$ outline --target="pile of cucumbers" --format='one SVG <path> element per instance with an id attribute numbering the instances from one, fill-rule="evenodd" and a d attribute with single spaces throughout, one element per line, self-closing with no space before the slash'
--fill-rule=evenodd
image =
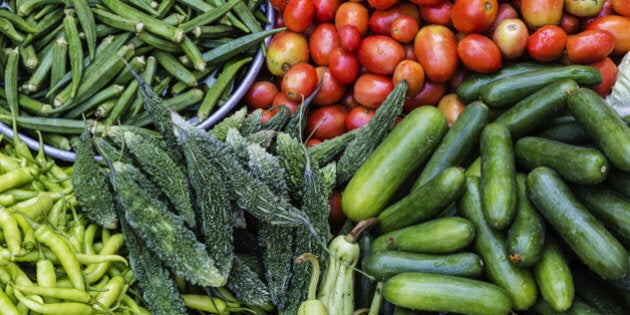
<path id="1" fill-rule="evenodd" d="M 375 216 L 379 222 L 361 242 L 363 257 L 359 266 L 381 284 L 385 310 L 398 314 L 415 314 L 419 311 L 476 314 L 507 314 L 511 312 L 538 314 L 625 314 L 630 307 L 629 247 L 630 237 L 630 126 L 602 97 L 591 89 L 602 81 L 601 73 L 592 67 L 580 65 L 559 65 L 524 62 L 507 66 L 495 73 L 473 75 L 464 80 L 457 89 L 458 97 L 468 104 L 451 127 L 436 107 L 424 106 L 411 111 L 372 152 L 345 187 L 342 199 L 343 212 L 354 223 Z M 369 307 L 369 301 L 361 301 L 371 287 L 356 285 L 357 307 Z M 357 281 L 364 284 L 366 278 L 359 276 Z"/>

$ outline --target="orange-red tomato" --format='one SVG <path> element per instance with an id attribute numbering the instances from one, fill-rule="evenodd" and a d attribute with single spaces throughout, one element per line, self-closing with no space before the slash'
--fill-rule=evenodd
<path id="1" fill-rule="evenodd" d="M 353 93 L 354 99 L 361 105 L 371 108 L 378 108 L 388 95 L 394 88 L 392 81 L 392 79 L 388 76 L 367 72 L 359 75 L 354 84 Z"/>
<path id="2" fill-rule="evenodd" d="M 298 63 L 307 62 L 309 61 L 309 53 L 308 42 L 303 34 L 286 30 L 278 33 L 274 35 L 267 49 L 266 64 L 269 71 L 272 75 L 281 76 L 292 66 Z"/>
<path id="3" fill-rule="evenodd" d="M 522 18 L 529 28 L 534 30 L 545 25 L 555 25 L 559 24 L 563 12 L 564 0 L 547 0 L 543 1 L 537 0 L 520 0 L 520 10 Z"/>
<path id="4" fill-rule="evenodd" d="M 466 104 L 460 100 L 458 98 L 456 93 L 450 93 L 443 96 L 439 101 L 437 107 L 445 116 L 450 127 L 453 124 L 461 112 L 463 111 L 466 106 Z"/>
<path id="5" fill-rule="evenodd" d="M 502 56 L 498 46 L 493 40 L 482 34 L 473 33 L 465 36 L 457 45 L 457 51 L 459 58 L 466 68 L 470 69 L 472 71 L 482 73 L 489 73 L 498 70 L 502 64 Z"/>
<path id="6" fill-rule="evenodd" d="M 408 16 L 400 16 L 393 21 L 391 25 L 390 32 L 390 36 L 394 39 L 402 43 L 407 43 L 412 42 L 419 29 L 419 25 L 416 19 Z"/>
<path id="7" fill-rule="evenodd" d="M 333 22 L 335 17 L 336 12 L 341 3 L 341 0 L 313 0 L 313 2 L 315 13 L 315 22 Z"/>
<path id="8" fill-rule="evenodd" d="M 312 61 L 317 65 L 327 65 L 329 57 L 331 51 L 339 46 L 339 36 L 333 23 L 319 23 L 314 29 L 308 40 L 309 46 L 309 50 Z"/>
<path id="9" fill-rule="evenodd" d="M 409 2 L 416 4 L 420 6 L 435 6 L 441 3 L 446 0 L 409 0 Z"/>
<path id="10" fill-rule="evenodd" d="M 345 125 L 345 118 L 347 114 L 347 111 L 345 107 L 338 104 L 333 104 L 331 105 L 326 105 L 315 108 L 311 110 L 307 117 L 307 134 L 311 135 L 316 138 L 324 140 L 336 137 L 346 132 Z"/>
<path id="11" fill-rule="evenodd" d="M 425 79 L 424 71 L 422 67 L 418 62 L 414 60 L 409 60 L 407 59 L 400 62 L 396 67 L 392 76 L 392 83 L 396 85 L 403 80 L 407 80 L 408 88 L 406 93 L 408 96 L 412 96 L 418 94 L 422 89 L 424 85 Z"/>
<path id="12" fill-rule="evenodd" d="M 496 27 L 492 35 L 492 39 L 496 43 L 504 58 L 509 59 L 514 59 L 523 55 L 527 47 L 529 36 L 529 32 L 524 22 L 520 19 L 505 19 Z"/>
<path id="13" fill-rule="evenodd" d="M 300 63 L 291 67 L 284 75 L 281 82 L 281 90 L 290 100 L 300 101 L 310 96 L 315 90 L 318 84 L 318 80 L 317 73 L 314 66 L 308 63 Z"/>
<path id="14" fill-rule="evenodd" d="M 465 33 L 480 33 L 486 30 L 493 22 L 496 17 L 498 9 L 498 4 L 497 0 L 458 0 L 454 2 L 451 13 L 451 21 L 454 28 L 460 32 Z"/>
<path id="15" fill-rule="evenodd" d="M 580 21 L 580 25 L 582 30 L 586 28 L 591 22 L 600 17 L 611 15 L 615 15 L 617 14 L 613 9 L 612 4 L 612 0 L 605 0 L 605 1 L 602 8 L 598 14 L 592 17 L 585 18 L 581 18 Z"/>
<path id="16" fill-rule="evenodd" d="M 497 14 L 494 20 L 485 32 L 487 36 L 492 36 L 496 28 L 503 20 L 520 18 L 519 14 L 515 8 L 510 3 L 504 2 L 498 4 Z"/>
<path id="17" fill-rule="evenodd" d="M 434 6 L 420 6 L 420 10 L 421 18 L 426 24 L 437 24 L 447 26 L 451 26 L 451 13 L 453 2 L 449 0 L 445 0 Z"/>
<path id="18" fill-rule="evenodd" d="M 547 62 L 555 60 L 559 58 L 563 55 L 565 49 L 567 38 L 567 34 L 560 26 L 554 25 L 546 25 L 538 29 L 531 35 L 527 44 L 527 49 L 530 56 L 535 60 L 541 62 Z"/>
<path id="19" fill-rule="evenodd" d="M 359 61 L 367 70 L 374 73 L 387 75 L 392 74 L 396 66 L 405 56 L 404 48 L 399 42 L 388 36 L 382 35 L 374 35 L 365 37 L 362 41 L 356 54 Z"/>
<path id="20" fill-rule="evenodd" d="M 330 53 L 329 58 L 329 68 L 334 77 L 342 84 L 349 84 L 355 81 L 355 80 L 359 74 L 360 68 L 360 64 L 358 59 L 354 53 L 348 52 L 341 48 L 336 48 Z"/>
<path id="21" fill-rule="evenodd" d="M 398 3 L 399 3 L 399 0 L 367 0 L 368 4 L 372 7 L 376 9 L 387 9 L 393 6 Z"/>
<path id="22" fill-rule="evenodd" d="M 612 5 L 612 9 L 618 14 L 626 17 L 630 17 L 630 1 L 628 0 L 613 0 L 611 1 Z"/>
<path id="23" fill-rule="evenodd" d="M 305 144 L 305 145 L 307 148 L 313 146 L 314 146 L 323 142 L 323 140 L 315 138 L 308 138 Z"/>
<path id="24" fill-rule="evenodd" d="M 345 124 L 346 130 L 349 131 L 356 129 L 363 126 L 367 124 L 375 114 L 375 109 L 369 108 L 361 105 L 357 105 L 359 106 L 352 107 L 349 111 L 346 117 Z"/>
<path id="25" fill-rule="evenodd" d="M 403 106 L 403 111 L 408 112 L 420 106 L 424 106 L 429 105 L 436 106 L 441 98 L 446 92 L 448 87 L 448 83 L 443 82 L 439 82 L 425 81 L 425 84 L 421 92 L 416 95 L 412 96 L 406 97 L 405 102 Z"/>
<path id="26" fill-rule="evenodd" d="M 318 93 L 313 99 L 313 104 L 318 105 L 326 105 L 340 102 L 344 96 L 346 92 L 346 86 L 340 83 L 332 74 L 329 68 L 321 66 L 316 68 L 318 82 L 322 81 L 321 82 L 321 86 Z M 323 74 L 323 80 L 321 79 Z"/>
<path id="27" fill-rule="evenodd" d="M 337 234 L 345 222 L 346 221 L 346 217 L 342 210 L 342 196 L 340 192 L 336 190 L 334 190 L 329 199 L 330 215 L 329 213 L 328 222 L 330 226 L 331 232 L 333 235 L 337 235 Z"/>
<path id="28" fill-rule="evenodd" d="M 593 20 L 586 28 L 586 30 L 605 30 L 612 34 L 615 38 L 615 44 L 612 53 L 614 55 L 621 55 L 630 51 L 630 17 L 611 15 L 607 15 Z"/>
<path id="29" fill-rule="evenodd" d="M 456 70 L 459 64 L 457 53 L 457 41 L 454 34 L 448 27 L 441 25 L 425 25 L 419 30 L 414 41 L 414 50 L 416 58 L 424 70 L 426 78 L 432 81 L 439 82 L 447 82 Z"/>
<path id="30" fill-rule="evenodd" d="M 606 57 L 601 60 L 594 63 L 587 64 L 599 70 L 602 75 L 602 82 L 598 85 L 592 88 L 596 92 L 603 97 L 607 96 L 611 91 L 617 77 L 618 71 L 617 65 L 608 57 Z"/>
<path id="31" fill-rule="evenodd" d="M 583 64 L 595 62 L 600 60 L 609 55 L 613 50 L 615 46 L 615 37 L 608 31 L 596 29 L 591 29 L 589 30 L 585 30 L 579 33 L 569 36 L 566 43 L 566 53 L 569 60 L 574 63 Z"/>
<path id="32" fill-rule="evenodd" d="M 558 25 L 559 26 L 569 35 L 577 33 L 580 29 L 580 19 L 577 17 L 573 15 L 567 13 L 563 13 L 560 21 Z"/>
<path id="33" fill-rule="evenodd" d="M 288 98 L 286 96 L 284 93 L 277 93 L 277 94 L 272 103 L 272 109 L 281 105 L 286 106 L 289 110 L 291 114 L 294 114 L 297 110 L 301 103 L 301 99 L 300 101 L 295 101 Z M 272 113 L 277 113 L 277 110 Z"/>
<path id="34" fill-rule="evenodd" d="M 361 35 L 358 29 L 353 25 L 348 24 L 337 28 L 339 46 L 343 49 L 348 52 L 353 52 L 357 51 L 359 47 L 362 40 Z"/>
<path id="35" fill-rule="evenodd" d="M 275 10 L 281 13 L 283 12 L 284 8 L 289 1 L 290 0 L 270 0 L 270 2 Z"/>
<path id="36" fill-rule="evenodd" d="M 339 28 L 344 25 L 348 24 L 353 25 L 357 28 L 362 36 L 365 35 L 368 29 L 368 25 L 369 13 L 367 8 L 363 4 L 355 2 L 343 2 L 338 8 L 335 17 L 335 26 Z"/>
<path id="37" fill-rule="evenodd" d="M 284 8 L 283 13 L 283 17 L 284 25 L 291 31 L 298 32 L 302 32 L 306 31 L 309 26 L 313 23 L 315 14 L 315 9 L 312 0 L 290 0 Z"/>
<path id="38" fill-rule="evenodd" d="M 390 8 L 382 10 L 374 10 L 371 14 L 368 21 L 369 30 L 370 30 L 372 34 L 389 35 L 391 24 L 397 17 L 405 15 L 409 16 L 419 21 L 420 17 L 420 13 L 417 6 L 407 2 L 401 2 Z"/>
<path id="39" fill-rule="evenodd" d="M 272 104 L 274 99 L 279 92 L 279 88 L 271 81 L 265 80 L 261 80 L 253 83 L 249 88 L 246 93 L 244 97 L 245 104 L 252 108 L 260 108 L 262 109 L 270 107 Z"/>

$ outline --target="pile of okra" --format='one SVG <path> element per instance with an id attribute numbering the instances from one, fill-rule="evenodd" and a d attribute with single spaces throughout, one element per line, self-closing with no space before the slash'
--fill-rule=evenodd
<path id="1" fill-rule="evenodd" d="M 151 121 L 144 108 L 135 74 L 151 85 L 158 94 L 165 98 L 168 105 L 185 117 L 201 122 L 228 99 L 234 85 L 238 84 L 258 50 L 264 48 L 263 40 L 282 29 L 270 29 L 261 0 L 6 0 L 0 11 L 0 70 L 3 87 L 0 91 L 0 123 L 12 124 L 14 118 L 20 130 L 34 137 L 34 130 L 40 131 L 45 143 L 62 150 L 73 150 L 77 138 L 87 124 L 105 126 L 120 124 L 143 126 L 149 125 Z"/>

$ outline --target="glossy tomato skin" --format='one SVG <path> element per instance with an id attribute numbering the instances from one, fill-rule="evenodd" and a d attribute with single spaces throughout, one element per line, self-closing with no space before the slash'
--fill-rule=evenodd
<path id="1" fill-rule="evenodd" d="M 401 43 L 407 43 L 412 42 L 419 29 L 419 26 L 417 20 L 411 17 L 407 16 L 400 16 L 393 21 L 390 28 L 390 36 L 394 39 Z"/>
<path id="2" fill-rule="evenodd" d="M 345 51 L 341 48 L 338 48 L 331 51 L 329 58 L 329 68 L 331 72 L 335 77 L 339 83 L 344 84 L 349 84 L 355 81 L 359 73 L 361 67 L 358 59 L 354 53 Z"/>
<path id="3" fill-rule="evenodd" d="M 468 34 L 473 33 L 480 33 L 486 30 L 493 22 L 496 17 L 498 9 L 498 4 L 497 0 L 459 0 L 454 2 L 451 13 L 451 21 L 454 28 L 460 32 Z"/>
<path id="4" fill-rule="evenodd" d="M 453 124 L 459 115 L 464 109 L 467 105 L 465 103 L 458 99 L 457 94 L 454 93 L 450 93 L 443 96 L 439 101 L 437 107 L 445 116 L 450 127 Z"/>
<path id="5" fill-rule="evenodd" d="M 585 1 L 577 0 L 564 0 L 564 11 L 579 17 L 591 17 L 597 15 L 601 10 L 604 4 L 604 0 Z"/>
<path id="6" fill-rule="evenodd" d="M 612 54 L 615 55 L 623 55 L 630 51 L 630 17 L 611 15 L 607 15 L 593 20 L 586 28 L 586 30 L 605 30 L 612 34 L 615 38 L 615 45 Z"/>
<path id="7" fill-rule="evenodd" d="M 571 62 L 579 64 L 584 64 L 598 61 L 606 57 L 613 51 L 615 44 L 615 37 L 610 32 L 597 29 L 592 29 L 590 30 L 586 30 L 568 37 L 566 45 L 566 54 Z"/>
<path id="8" fill-rule="evenodd" d="M 427 79 L 436 82 L 446 82 L 455 72 L 459 64 L 457 53 L 457 41 L 454 34 L 448 27 L 441 25 L 425 25 L 419 31 L 414 41 L 414 50 L 416 58 L 423 68 Z"/>
<path id="9" fill-rule="evenodd" d="M 520 0 L 520 10 L 522 18 L 528 27 L 533 30 L 545 25 L 558 25 L 563 13 L 564 0 L 547 0 L 543 1 L 537 0 Z"/>
<path id="10" fill-rule="evenodd" d="M 388 36 L 380 35 L 373 35 L 364 37 L 357 52 L 357 56 L 359 61 L 367 70 L 377 74 L 382 74 L 387 75 L 392 74 L 396 66 L 405 56 L 404 48 L 399 42 Z"/>
<path id="11" fill-rule="evenodd" d="M 330 53 L 334 49 L 340 46 L 337 30 L 333 24 L 324 22 L 317 25 L 308 40 L 311 59 L 315 64 L 320 66 L 327 65 Z"/>
<path id="12" fill-rule="evenodd" d="M 465 36 L 457 45 L 457 52 L 460 60 L 466 67 L 472 71 L 480 73 L 489 73 L 498 70 L 502 64 L 502 56 L 498 46 L 493 40 L 482 34 L 473 33 Z"/>
<path id="13" fill-rule="evenodd" d="M 303 34 L 286 30 L 275 34 L 272 39 L 267 50 L 266 63 L 268 69 L 271 74 L 277 76 L 281 76 L 292 66 L 298 63 L 307 62 L 309 61 L 309 53 L 308 42 Z"/>
<path id="14" fill-rule="evenodd" d="M 399 3 L 400 0 L 367 0 L 368 4 L 372 7 L 376 9 L 387 9 L 393 6 L 398 3 Z"/>
<path id="15" fill-rule="evenodd" d="M 255 82 L 250 86 L 245 95 L 244 98 L 245 103 L 251 108 L 260 108 L 262 109 L 270 107 L 272 104 L 274 99 L 279 92 L 278 88 L 274 82 L 266 80 L 261 80 Z"/>
<path id="16" fill-rule="evenodd" d="M 630 17 L 630 1 L 628 0 L 611 0 L 612 8 L 616 13 L 622 16 L 629 17 Z"/>
<path id="17" fill-rule="evenodd" d="M 301 101 L 295 101 L 290 99 L 283 93 L 277 93 L 277 94 L 272 103 L 272 108 L 277 107 L 282 105 L 287 107 L 292 115 L 293 114 L 297 111 L 297 110 L 299 106 L 301 103 Z"/>
<path id="18" fill-rule="evenodd" d="M 283 18 L 284 24 L 290 31 L 299 32 L 303 32 L 307 30 L 309 26 L 313 23 L 315 15 L 315 9 L 313 4 L 313 0 L 290 0 L 284 8 L 283 13 Z"/>
<path id="19" fill-rule="evenodd" d="M 308 63 L 300 63 L 291 67 L 284 75 L 281 82 L 281 90 L 290 100 L 300 101 L 310 96 L 314 92 L 317 87 L 318 83 L 317 73 L 314 66 Z"/>
<path id="20" fill-rule="evenodd" d="M 396 18 L 403 15 L 409 16 L 419 21 L 420 17 L 420 13 L 418 7 L 408 2 L 401 2 L 396 5 L 388 9 L 380 10 L 374 10 L 370 16 L 368 22 L 369 29 L 372 34 L 381 35 L 388 35 L 390 31 L 391 25 Z"/>
<path id="21" fill-rule="evenodd" d="M 338 28 L 342 26 L 347 24 L 354 25 L 360 32 L 361 36 L 365 35 L 368 29 L 368 25 L 369 13 L 367 7 L 360 3 L 352 2 L 343 2 L 339 7 L 335 15 L 335 26 Z"/>
<path id="22" fill-rule="evenodd" d="M 541 62 L 548 62 L 556 60 L 562 56 L 565 49 L 567 38 L 567 34 L 560 26 L 552 25 L 546 25 L 533 32 L 528 41 L 527 46 L 528 54 L 535 60 Z"/>
<path id="23" fill-rule="evenodd" d="M 336 104 L 331 105 L 325 105 L 312 109 L 308 115 L 307 120 L 307 134 L 311 135 L 316 138 L 324 140 L 333 138 L 346 132 L 345 125 L 345 118 L 347 114 L 346 107 Z"/>
<path id="24" fill-rule="evenodd" d="M 424 71 L 421 65 L 417 61 L 413 60 L 406 59 L 398 63 L 396 67 L 392 76 L 392 82 L 394 86 L 398 84 L 401 80 L 406 80 L 408 85 L 406 95 L 411 96 L 418 94 L 422 89 L 424 85 L 425 79 Z"/>
<path id="25" fill-rule="evenodd" d="M 590 66 L 595 68 L 599 70 L 602 75 L 602 82 L 598 85 L 592 88 L 596 92 L 601 96 L 605 97 L 610 93 L 615 82 L 618 74 L 618 70 L 617 65 L 613 62 L 611 58 L 606 57 L 601 60 L 594 63 L 587 64 Z"/>
<path id="26" fill-rule="evenodd" d="M 443 82 L 439 82 L 425 81 L 425 84 L 421 92 L 413 96 L 406 97 L 405 102 L 403 106 L 403 111 L 408 112 L 420 106 L 424 106 L 429 105 L 436 106 L 441 98 L 446 92 L 448 87 L 448 83 Z"/>
<path id="27" fill-rule="evenodd" d="M 357 105 L 359 106 L 352 107 L 349 111 L 346 117 L 345 123 L 345 127 L 347 131 L 353 130 L 363 126 L 367 124 L 375 114 L 375 109 L 369 108 L 361 105 Z"/>
<path id="28" fill-rule="evenodd" d="M 340 102 L 346 93 L 346 86 L 340 83 L 332 74 L 329 68 L 321 66 L 316 68 L 318 83 L 321 79 L 321 87 L 317 95 L 313 99 L 313 104 L 318 105 L 326 105 Z"/>
<path id="29" fill-rule="evenodd" d="M 328 222 L 330 226 L 331 232 L 333 235 L 337 235 L 337 234 L 347 219 L 345 215 L 342 210 L 342 196 L 340 192 L 336 190 L 334 190 L 329 199 L 330 215 L 329 213 Z"/>
<path id="30" fill-rule="evenodd" d="M 494 32 L 497 27 L 503 20 L 510 19 L 515 19 L 520 18 L 517 10 L 509 2 L 503 2 L 498 4 L 497 14 L 494 20 L 485 32 L 486 35 L 491 36 Z"/>
<path id="31" fill-rule="evenodd" d="M 529 37 L 529 32 L 526 25 L 521 19 L 516 18 L 514 19 L 504 19 L 495 29 L 492 35 L 492 39 L 497 45 L 503 57 L 507 59 L 515 59 L 522 56 L 526 50 Z"/>
<path id="32" fill-rule="evenodd" d="M 563 13 L 563 14 L 560 21 L 558 25 L 559 26 L 569 35 L 577 33 L 580 29 L 580 19 L 577 17 L 573 15 L 567 13 Z"/>
<path id="33" fill-rule="evenodd" d="M 452 25 L 451 20 L 451 14 L 453 2 L 449 0 L 446 0 L 434 6 L 420 6 L 420 10 L 421 18 L 426 24 L 434 24 L 443 25 L 449 27 Z"/>
<path id="34" fill-rule="evenodd" d="M 378 108 L 386 97 L 394 88 L 392 81 L 392 79 L 388 76 L 367 72 L 360 75 L 359 76 L 354 83 L 353 92 L 354 99 L 360 104 L 369 108 Z"/>
<path id="35" fill-rule="evenodd" d="M 420 6 L 434 6 L 438 5 L 444 1 L 446 0 L 409 0 L 409 2 L 416 4 Z"/>
<path id="36" fill-rule="evenodd" d="M 313 0 L 313 4 L 315 13 L 315 21 L 320 23 L 323 22 L 333 22 L 335 17 L 335 13 L 340 5 L 342 0 Z"/>
<path id="37" fill-rule="evenodd" d="M 613 9 L 612 4 L 612 0 L 605 0 L 605 1 L 602 8 L 598 14 L 592 17 L 585 18 L 581 18 L 580 20 L 581 28 L 582 30 L 586 28 L 591 22 L 600 17 L 611 15 L 615 15 L 617 14 Z"/>
<path id="38" fill-rule="evenodd" d="M 357 27 L 353 25 L 346 24 L 340 27 L 336 28 L 338 34 L 339 46 L 343 49 L 348 52 L 354 52 L 358 50 L 360 46 L 362 39 L 361 35 Z"/>

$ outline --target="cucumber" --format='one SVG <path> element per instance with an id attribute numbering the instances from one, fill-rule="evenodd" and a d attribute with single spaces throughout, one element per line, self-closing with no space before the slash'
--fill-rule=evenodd
<path id="1" fill-rule="evenodd" d="M 630 173 L 622 171 L 618 169 L 613 166 L 610 170 L 608 175 L 604 183 L 608 187 L 618 193 L 625 197 L 630 199 Z"/>
<path id="2" fill-rule="evenodd" d="M 545 241 L 545 226 L 542 218 L 536 209 L 532 205 L 527 196 L 526 175 L 522 173 L 517 173 L 516 179 L 517 183 L 518 199 L 516 215 L 508 231 L 506 244 L 508 255 L 511 261 L 517 265 L 523 267 L 528 267 L 533 265 L 538 261 L 542 254 Z"/>
<path id="3" fill-rule="evenodd" d="M 509 260 L 506 247 L 506 239 L 502 232 L 495 229 L 487 222 L 481 209 L 481 198 L 480 179 L 476 176 L 467 176 L 465 188 L 463 195 L 459 200 L 459 208 L 463 217 L 471 221 L 475 227 L 476 231 L 475 241 L 473 242 L 476 252 L 482 257 L 485 267 L 485 275 L 491 282 L 499 286 L 508 292 L 515 310 L 525 310 L 531 307 L 535 303 L 538 296 L 538 289 L 531 268 L 525 267 L 522 268 L 517 266 Z"/>
<path id="4" fill-rule="evenodd" d="M 428 313 L 430 312 L 422 312 L 405 308 L 401 307 L 395 307 L 394 310 L 393 315 L 419 315 Z"/>
<path id="5" fill-rule="evenodd" d="M 630 200 L 617 193 L 603 185 L 576 185 L 571 188 L 578 198 L 594 216 L 598 218 L 606 227 L 610 231 L 626 246 L 630 246 Z"/>
<path id="6" fill-rule="evenodd" d="M 385 138 L 368 157 L 353 176 L 344 190 L 342 198 L 342 209 L 348 219 L 355 222 L 378 215 L 388 204 L 402 184 L 423 165 L 433 152 L 448 129 L 448 124 L 444 115 L 435 106 L 421 106 L 411 111 Z"/>
<path id="7" fill-rule="evenodd" d="M 496 80 L 486 85 L 480 89 L 480 97 L 490 108 L 510 106 L 533 93 L 557 81 L 564 79 L 572 79 L 582 86 L 591 86 L 599 84 L 602 80 L 602 75 L 598 70 L 592 67 L 584 65 L 570 65 L 566 66 L 560 66 L 537 70 L 513 75 Z"/>
<path id="8" fill-rule="evenodd" d="M 466 104 L 479 100 L 479 90 L 484 86 L 496 80 L 512 75 L 550 67 L 555 64 L 550 63 L 530 62 L 519 62 L 513 64 L 507 65 L 494 72 L 486 74 L 474 73 L 463 80 L 457 87 L 455 91 L 459 99 Z"/>
<path id="9" fill-rule="evenodd" d="M 555 170 L 565 180 L 573 183 L 589 185 L 601 183 L 605 180 L 609 172 L 610 166 L 607 158 L 602 152 L 594 148 L 579 146 L 548 139 L 537 137 L 525 137 L 516 141 L 514 148 L 515 161 L 517 165 L 529 171 L 539 166 L 546 166 Z"/>
<path id="10" fill-rule="evenodd" d="M 585 88 L 580 88 L 569 95 L 568 100 L 568 108 L 577 121 L 583 125 L 593 140 L 609 159 L 613 165 L 624 171 L 630 171 L 630 128 L 618 114 L 613 107 L 608 104 L 601 96 L 592 90 Z"/>
<path id="11" fill-rule="evenodd" d="M 584 144 L 592 142 L 592 140 L 590 136 L 584 127 L 578 122 L 574 121 L 575 122 L 569 122 L 547 126 L 543 128 L 537 132 L 532 135 L 534 136 L 541 137 L 571 144 Z"/>
<path id="12" fill-rule="evenodd" d="M 355 299 L 355 306 L 357 309 L 362 308 L 369 307 L 372 301 L 376 287 L 376 283 L 363 274 L 357 274 L 355 278 L 355 286 L 356 290 Z M 367 255 L 369 255 L 373 247 L 374 237 L 367 231 L 362 232 L 357 240 L 360 250 L 359 260 L 363 261 Z"/>
<path id="13" fill-rule="evenodd" d="M 561 313 L 557 312 L 550 304 L 543 299 L 542 299 L 531 309 L 525 314 L 548 315 L 556 315 L 560 314 L 565 315 L 603 315 L 607 313 L 601 313 L 594 307 L 581 300 L 575 300 L 569 309 Z"/>
<path id="14" fill-rule="evenodd" d="M 430 220 L 422 223 L 382 234 L 375 239 L 372 245 L 372 252 L 383 250 L 396 250 L 400 251 L 433 254 L 442 254 L 453 253 L 464 248 L 470 244 L 474 238 L 475 232 L 474 227 L 470 221 L 460 217 L 453 216 Z"/>
<path id="15" fill-rule="evenodd" d="M 509 313 L 512 305 L 509 295 L 501 288 L 493 284 L 478 280 L 446 275 L 440 275 L 416 272 L 399 274 L 387 280 L 383 286 L 383 297 L 396 306 L 417 310 L 435 311 L 484 315 L 504 315 Z"/>
<path id="16" fill-rule="evenodd" d="M 411 192 L 405 197 L 384 209 L 377 217 L 378 223 L 375 228 L 375 233 L 378 235 L 415 224 L 423 221 L 436 215 L 457 199 L 461 194 L 464 182 L 464 170 L 459 167 L 449 167 L 441 172 L 426 184 Z"/>
<path id="17" fill-rule="evenodd" d="M 487 106 L 481 102 L 476 101 L 467 105 L 447 132 L 441 142 L 420 173 L 411 190 L 414 190 L 427 182 L 441 171 L 448 167 L 455 166 L 461 166 L 478 147 L 477 145 L 481 131 L 485 125 L 489 122 L 489 110 Z"/>
<path id="18" fill-rule="evenodd" d="M 548 85 L 521 100 L 501 114 L 495 121 L 504 124 L 510 131 L 514 139 L 515 139 L 531 134 L 541 128 L 551 118 L 565 111 L 569 93 L 577 89 L 578 85 L 574 80 L 568 79 L 563 79 Z"/>
<path id="19" fill-rule="evenodd" d="M 407 272 L 424 272 L 428 273 L 450 275 L 471 278 L 479 278 L 483 271 L 483 263 L 481 259 L 477 254 L 470 252 L 463 252 L 452 254 L 443 254 L 439 255 L 415 253 L 387 250 L 389 251 L 380 251 L 371 253 L 362 263 L 363 270 L 374 277 L 378 281 L 382 282 L 390 278 L 395 275 Z"/>
<path id="20" fill-rule="evenodd" d="M 536 168 L 529 173 L 527 182 L 528 196 L 532 202 L 541 213 L 545 219 L 571 248 L 579 259 L 602 278 L 612 280 L 624 278 L 628 271 L 628 255 L 622 244 L 604 227 L 573 194 L 570 189 L 557 172 L 548 167 L 542 166 Z"/>
<path id="21" fill-rule="evenodd" d="M 624 310 L 623 302 L 616 297 L 615 294 L 616 289 L 608 284 L 581 265 L 576 264 L 572 269 L 575 285 L 575 293 L 577 297 L 595 308 L 602 314 L 613 315 L 622 315 L 627 314 L 627 310 Z"/>
<path id="22" fill-rule="evenodd" d="M 513 144 L 510 132 L 504 125 L 497 123 L 489 123 L 483 130 L 480 139 L 481 174 L 482 208 L 487 221 L 494 229 L 504 229 L 510 224 L 516 212 L 517 196 L 515 163 L 514 158 Z"/>
<path id="23" fill-rule="evenodd" d="M 550 304 L 553 309 L 559 312 L 567 310 L 573 303 L 575 292 L 575 288 L 572 274 L 566 258 L 561 251 L 555 239 L 548 236 L 540 260 L 534 265 L 533 269 L 534 275 L 542 297 L 546 302 Z"/>

